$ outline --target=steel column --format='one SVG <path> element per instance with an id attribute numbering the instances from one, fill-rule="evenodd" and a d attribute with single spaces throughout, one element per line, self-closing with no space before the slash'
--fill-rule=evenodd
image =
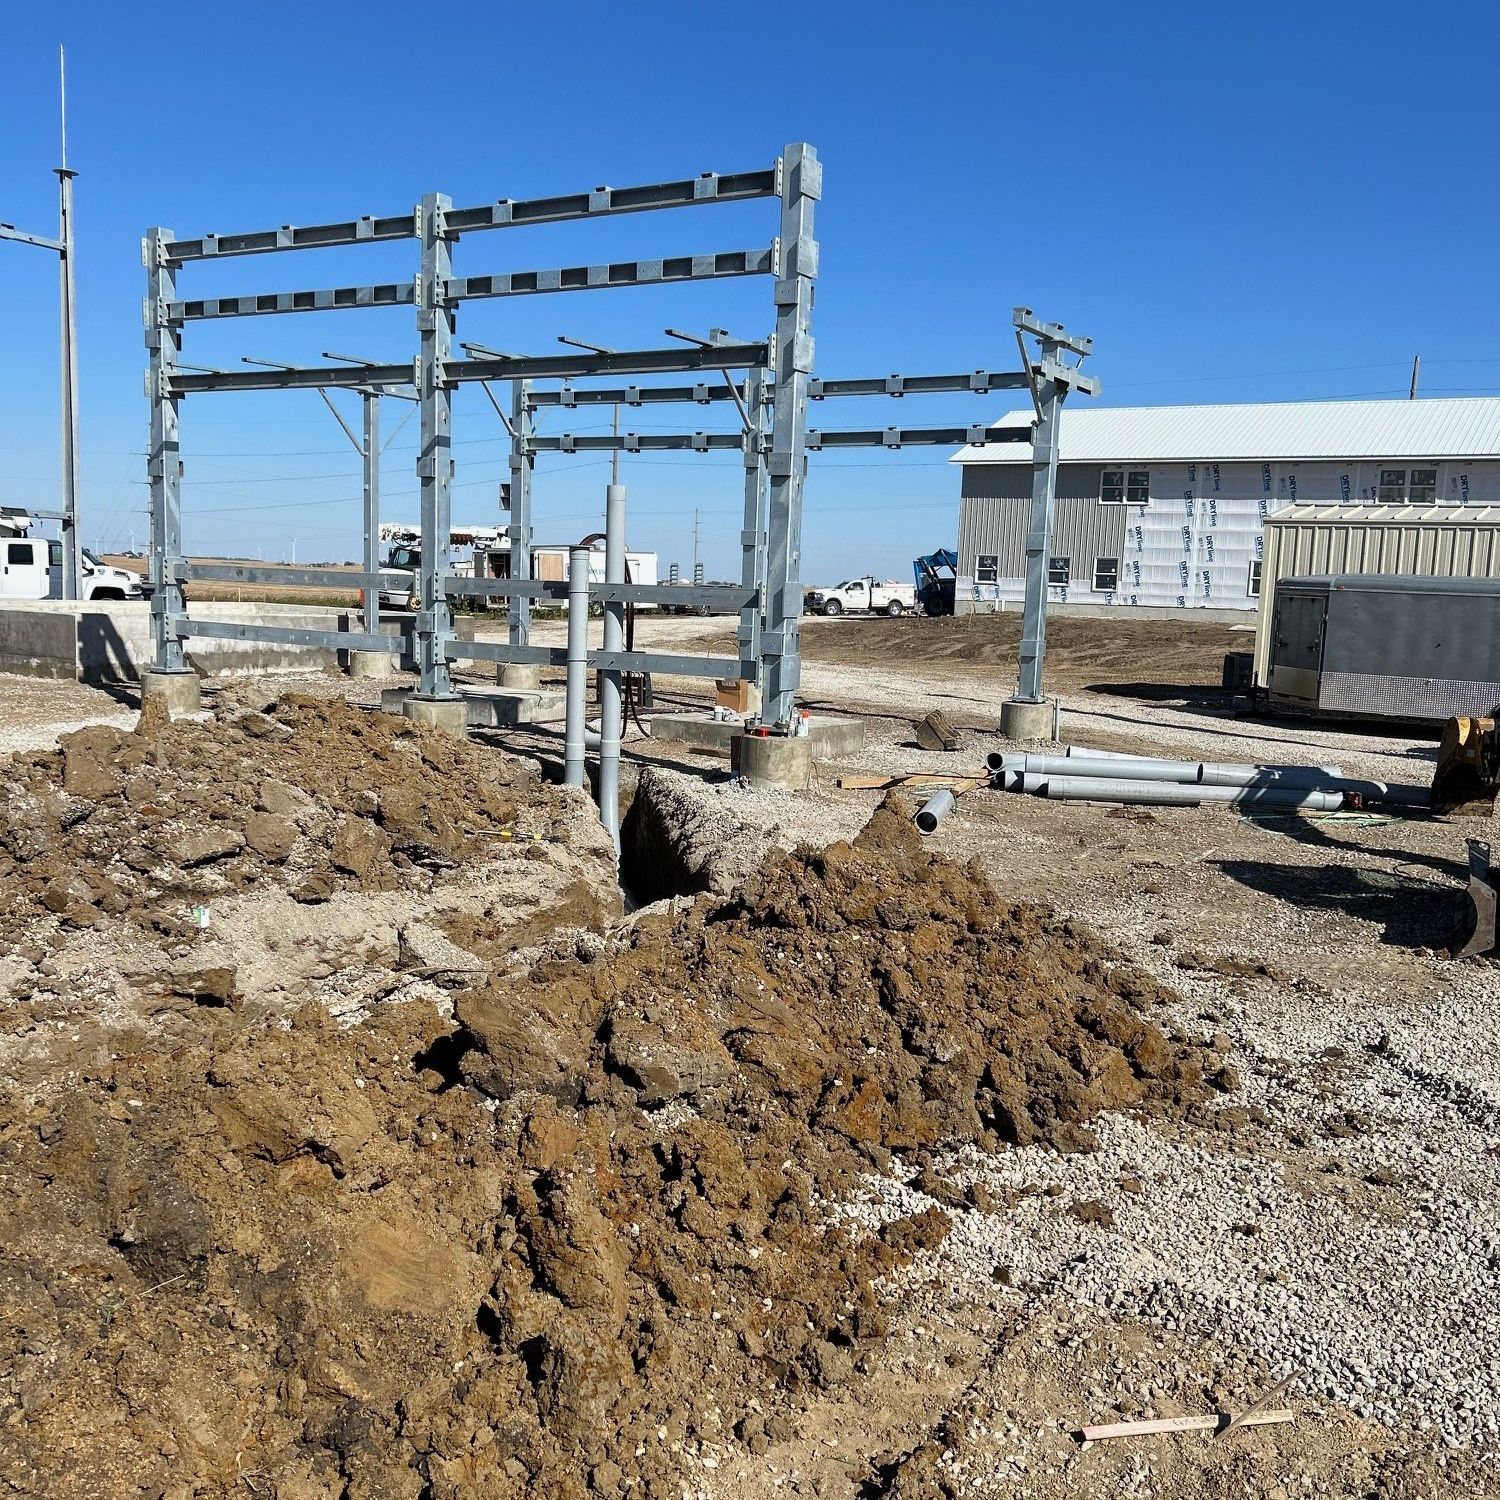
<path id="1" fill-rule="evenodd" d="M 744 509 L 742 533 L 742 586 L 757 590 L 757 597 L 743 608 L 737 633 L 741 679 L 762 685 L 760 653 L 764 613 L 764 560 L 766 540 L 766 461 L 761 440 L 765 427 L 766 385 L 763 371 L 754 368 L 747 373 L 745 405 L 749 420 L 745 435 L 744 456 Z"/>
<path id="2" fill-rule="evenodd" d="M 452 698 L 453 692 L 445 645 L 452 632 L 452 611 L 441 581 L 450 570 L 451 494 L 453 463 L 451 452 L 451 396 L 445 368 L 450 358 L 454 318 L 443 291 L 451 272 L 451 246 L 444 218 L 452 200 L 445 194 L 425 194 L 419 209 L 422 247 L 418 310 L 420 349 L 418 380 L 422 430 L 419 460 L 421 546 L 418 585 L 420 607 L 417 620 L 418 698 Z"/>
<path id="3" fill-rule="evenodd" d="M 1054 522 L 1059 416 L 1066 389 L 1053 379 L 1044 379 L 1037 388 L 1041 414 L 1034 430 L 1030 519 L 1026 544 L 1026 585 L 1019 659 L 1018 702 L 1043 703 L 1048 575 Z"/>
<path id="4" fill-rule="evenodd" d="M 619 854 L 619 767 L 622 732 L 622 679 L 619 667 L 605 667 L 600 676 L 599 804 L 602 820 Z M 612 482 L 606 490 L 605 583 L 623 584 L 626 576 L 626 486 Z M 606 656 L 622 654 L 625 647 L 625 605 L 618 600 L 608 600 L 603 607 L 603 650 Z"/>
<path id="5" fill-rule="evenodd" d="M 534 460 L 528 448 L 534 425 L 531 381 L 516 380 L 512 382 L 510 480 L 510 521 L 507 531 L 510 542 L 510 574 L 512 581 L 530 581 L 533 531 L 531 503 Z M 508 638 L 512 645 L 527 645 L 530 638 L 530 599 L 523 597 L 511 597 L 508 607 Z"/>
<path id="6" fill-rule="evenodd" d="M 763 718 L 783 731 L 790 728 L 800 676 L 798 624 L 802 609 L 800 568 L 807 392 L 814 351 L 810 320 L 819 249 L 814 238 L 814 207 L 822 193 L 822 169 L 814 149 L 805 143 L 787 146 L 780 164 L 781 227 L 779 239 L 781 262 L 775 289 L 777 315 L 774 342 L 775 363 L 766 568 L 766 617 L 761 641 Z"/>
<path id="7" fill-rule="evenodd" d="M 181 640 L 169 626 L 171 618 L 183 614 L 183 599 L 177 566 L 181 560 L 181 476 L 178 397 L 170 393 L 169 382 L 180 353 L 180 328 L 167 319 L 167 304 L 175 298 L 175 265 L 167 258 L 166 247 L 172 237 L 169 229 L 151 229 L 143 245 L 148 273 L 148 296 L 146 306 L 146 342 L 150 354 L 149 391 L 151 414 L 148 466 L 151 526 L 149 576 L 154 585 L 151 610 L 156 669 L 164 671 L 186 671 Z"/>
<path id="8" fill-rule="evenodd" d="M 379 543 L 380 479 L 380 398 L 375 391 L 365 391 L 362 396 L 363 414 L 362 437 L 363 563 L 367 575 L 379 574 L 380 566 Z M 363 623 L 366 634 L 379 635 L 380 607 L 380 587 L 366 585 L 363 612 Z"/>

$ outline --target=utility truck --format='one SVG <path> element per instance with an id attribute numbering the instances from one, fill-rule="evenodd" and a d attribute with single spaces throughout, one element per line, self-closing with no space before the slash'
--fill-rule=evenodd
<path id="1" fill-rule="evenodd" d="M 0 599 L 41 600 L 62 598 L 62 545 L 59 541 L 30 536 L 13 523 L 0 531 Z M 83 600 L 139 600 L 149 596 L 140 574 L 105 564 L 87 548 L 83 550 L 78 595 Z"/>
<path id="2" fill-rule="evenodd" d="M 806 611 L 835 617 L 847 612 L 879 612 L 895 617 L 915 608 L 916 597 L 913 585 L 903 585 L 893 580 L 879 581 L 870 574 L 840 583 L 833 588 L 809 590 L 805 595 L 804 603 Z"/>

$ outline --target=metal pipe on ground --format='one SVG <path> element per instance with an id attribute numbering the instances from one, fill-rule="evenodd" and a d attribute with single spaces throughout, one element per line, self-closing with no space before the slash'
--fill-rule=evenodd
<path id="1" fill-rule="evenodd" d="M 618 669 L 603 671 L 600 682 L 599 802 L 602 820 L 618 855 L 620 844 L 619 781 L 622 716 L 622 676 Z M 605 581 L 611 584 L 625 583 L 626 487 L 614 482 L 606 490 Z M 611 599 L 604 604 L 603 649 L 605 653 L 622 653 L 625 643 L 625 604 Z"/>
<path id="2" fill-rule="evenodd" d="M 566 683 L 565 690 L 565 748 L 564 781 L 567 786 L 584 787 L 586 780 L 585 756 L 589 581 L 590 548 L 579 546 L 570 549 L 568 574 Z"/>
<path id="3" fill-rule="evenodd" d="M 1143 805 L 1196 806 L 1206 802 L 1220 802 L 1237 806 L 1313 811 L 1333 811 L 1343 807 L 1343 795 L 1335 791 L 1295 786 L 1229 787 L 1144 779 L 1051 775 L 1043 775 L 1023 774 L 1019 791 L 1053 800 L 1102 802 Z"/>
<path id="4" fill-rule="evenodd" d="M 1250 764 L 1224 763 L 1122 756 L 1075 759 L 1066 756 L 1027 754 L 1020 757 L 1022 764 L 1015 768 L 1034 774 L 1158 780 L 1226 787 L 1249 787 L 1266 786 L 1328 788 L 1338 778 L 1316 767 L 1262 767 Z"/>
<path id="5" fill-rule="evenodd" d="M 939 789 L 923 806 L 915 815 L 915 824 L 921 834 L 928 835 L 934 833 L 940 824 L 956 806 L 956 799 L 953 792 L 947 789 Z"/>

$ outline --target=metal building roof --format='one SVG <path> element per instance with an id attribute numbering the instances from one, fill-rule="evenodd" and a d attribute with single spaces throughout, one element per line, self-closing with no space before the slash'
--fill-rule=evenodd
<path id="1" fill-rule="evenodd" d="M 1066 406 L 1061 415 L 1060 462 L 1250 461 L 1446 459 L 1500 457 L 1500 397 L 1451 398 L 1135 407 Z M 1023 464 L 1031 462 L 1031 445 L 1016 442 L 962 448 L 951 460 L 960 464 Z M 994 427 L 1030 426 L 1035 419 L 1031 408 L 1008 411 Z"/>
<path id="2" fill-rule="evenodd" d="M 1364 527 L 1391 526 L 1431 526 L 1500 527 L 1500 506 L 1441 504 L 1422 505 L 1384 504 L 1302 503 L 1288 506 L 1267 515 L 1265 527 L 1325 524 L 1335 524 Z"/>

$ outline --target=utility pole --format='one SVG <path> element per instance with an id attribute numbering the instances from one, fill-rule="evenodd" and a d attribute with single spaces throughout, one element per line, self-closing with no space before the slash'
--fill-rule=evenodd
<path id="1" fill-rule="evenodd" d="M 1413 400 L 1417 398 L 1420 374 L 1421 357 L 1419 353 L 1414 356 L 1410 385 L 1409 399 Z"/>
<path id="2" fill-rule="evenodd" d="M 612 451 L 611 457 L 612 471 L 611 483 L 615 485 L 619 484 L 619 449 L 617 445 Z M 615 402 L 613 406 L 613 436 L 618 440 L 619 432 L 619 403 Z"/>
<path id="3" fill-rule="evenodd" d="M 59 255 L 60 281 L 61 449 L 62 510 L 33 513 L 60 521 L 62 544 L 62 590 L 64 599 L 76 600 L 82 568 L 78 497 L 79 485 L 74 218 L 72 181 L 77 174 L 67 167 L 65 57 L 60 45 L 60 166 L 54 170 L 59 180 L 59 231 L 57 239 L 25 233 L 11 224 L 0 222 L 0 237 L 50 250 Z"/>
<path id="4" fill-rule="evenodd" d="M 695 507 L 693 514 L 693 582 L 695 586 L 703 583 L 703 572 L 699 557 L 699 509 Z"/>

